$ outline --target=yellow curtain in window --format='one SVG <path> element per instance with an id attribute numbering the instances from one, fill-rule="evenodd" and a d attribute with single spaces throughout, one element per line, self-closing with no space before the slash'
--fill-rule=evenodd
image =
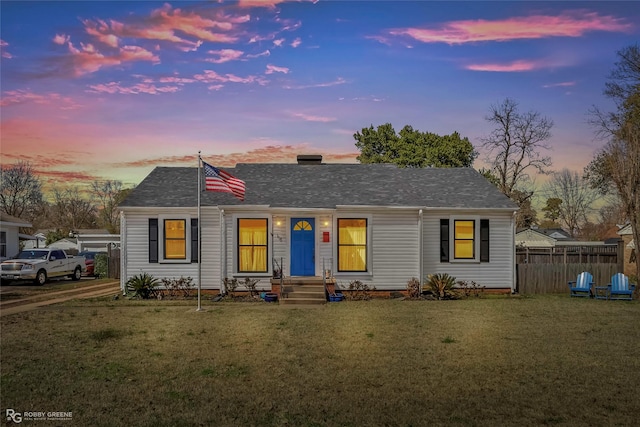
<path id="1" fill-rule="evenodd" d="M 367 255 L 366 251 L 367 235 L 367 221 L 364 219 L 340 219 L 338 222 L 339 229 L 338 268 L 339 271 L 366 271 L 366 261 Z"/>
<path id="2" fill-rule="evenodd" d="M 246 272 L 267 272 L 267 219 L 239 219 L 239 271 Z"/>
<path id="3" fill-rule="evenodd" d="M 454 257 L 462 259 L 474 259 L 474 221 L 465 220 L 463 221 L 455 221 L 454 244 Z"/>
<path id="4" fill-rule="evenodd" d="M 186 259 L 186 239 L 185 220 L 165 220 L 165 259 Z"/>

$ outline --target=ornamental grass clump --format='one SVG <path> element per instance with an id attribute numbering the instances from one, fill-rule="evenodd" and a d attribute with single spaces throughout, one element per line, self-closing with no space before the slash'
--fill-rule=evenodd
<path id="1" fill-rule="evenodd" d="M 455 296 L 453 290 L 456 283 L 456 278 L 445 273 L 440 273 L 436 274 L 429 275 L 427 280 L 426 285 L 431 291 L 436 299 L 440 300 L 445 299 L 451 299 Z"/>
<path id="2" fill-rule="evenodd" d="M 138 297 L 144 299 L 148 299 L 152 296 L 155 296 L 155 287 L 159 284 L 159 280 L 153 276 L 147 273 L 143 273 L 134 276 L 129 279 L 126 284 L 127 292 L 131 291 L 134 292 L 133 297 L 134 298 Z"/>

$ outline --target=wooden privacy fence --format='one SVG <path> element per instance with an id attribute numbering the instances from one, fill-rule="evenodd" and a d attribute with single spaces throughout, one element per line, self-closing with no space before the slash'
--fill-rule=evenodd
<path id="1" fill-rule="evenodd" d="M 590 272 L 593 276 L 594 280 L 594 286 L 605 286 L 611 281 L 611 276 L 618 272 L 618 264 L 599 264 L 519 264 L 516 266 L 517 274 L 517 291 L 521 294 L 569 293 L 568 282 L 576 280 L 578 274 L 584 271 Z"/>
<path id="2" fill-rule="evenodd" d="M 586 246 L 573 245 L 569 246 L 559 246 L 548 248 L 516 248 L 517 274 L 516 290 L 521 294 L 562 293 L 568 292 L 568 281 L 576 280 L 577 275 L 585 270 L 594 276 L 594 286 L 604 286 L 608 284 L 613 274 L 623 271 L 624 253 L 624 248 L 622 243 L 610 245 Z"/>
<path id="3" fill-rule="evenodd" d="M 605 263 L 617 263 L 623 258 L 624 248 L 622 244 L 608 244 L 610 245 L 588 246 L 582 246 L 576 245 L 539 248 L 521 247 L 516 247 L 516 264 L 579 264 L 584 263 L 588 264 L 592 263 L 596 264 Z"/>

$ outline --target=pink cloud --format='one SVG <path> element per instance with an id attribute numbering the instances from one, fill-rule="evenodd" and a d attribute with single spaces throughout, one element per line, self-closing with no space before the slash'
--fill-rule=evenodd
<path id="1" fill-rule="evenodd" d="M 103 20 L 98 20 L 94 22 L 90 20 L 86 20 L 82 22 L 85 26 L 86 33 L 98 39 L 102 43 L 108 46 L 115 48 L 119 46 L 119 40 L 118 36 L 112 33 L 110 28 L 108 24 Z"/>
<path id="2" fill-rule="evenodd" d="M 488 41 L 503 41 L 521 39 L 534 39 L 552 37 L 578 37 L 592 31 L 627 32 L 633 30 L 633 25 L 622 18 L 616 18 L 612 16 L 602 16 L 597 13 L 582 10 L 565 12 L 557 16 L 539 15 L 524 17 L 515 17 L 502 20 L 469 20 L 448 22 L 436 28 L 404 28 L 391 30 L 389 34 L 398 36 L 405 35 L 424 43 L 438 43 L 457 44 Z"/>
<path id="3" fill-rule="evenodd" d="M 24 90 L 15 90 L 13 91 L 8 91 L 3 93 L 2 98 L 0 102 L 0 106 L 7 106 L 15 104 L 29 103 L 54 105 L 60 109 L 65 110 L 77 109 L 82 107 L 70 97 L 66 97 L 56 93 L 49 93 L 39 94 Z"/>
<path id="4" fill-rule="evenodd" d="M 274 40 L 273 43 L 275 47 L 281 47 L 285 41 L 285 39 L 276 39 L 278 40 Z"/>
<path id="5" fill-rule="evenodd" d="M 0 40 L 0 47 L 1 57 L 6 59 L 10 59 L 13 57 L 10 53 L 6 51 L 6 49 L 9 45 L 7 42 L 1 39 Z"/>
<path id="6" fill-rule="evenodd" d="M 296 118 L 299 118 L 305 121 L 326 123 L 335 121 L 338 119 L 331 117 L 327 117 L 311 115 L 303 113 L 292 113 L 291 115 Z"/>
<path id="7" fill-rule="evenodd" d="M 223 63 L 231 61 L 238 60 L 243 56 L 244 52 L 242 51 L 231 49 L 222 49 L 220 50 L 214 50 L 208 51 L 209 54 L 216 55 L 218 58 L 208 58 L 204 60 L 207 62 L 218 63 Z"/>
<path id="8" fill-rule="evenodd" d="M 51 40 L 55 43 L 59 45 L 63 45 L 67 44 L 70 40 L 70 37 L 66 35 L 62 34 L 56 34 L 56 36 Z"/>
<path id="9" fill-rule="evenodd" d="M 159 86 L 149 83 L 140 83 L 127 87 L 115 82 L 112 82 L 104 84 L 90 85 L 87 92 L 96 93 L 121 94 L 147 94 L 156 95 L 162 93 L 175 93 L 181 89 L 177 86 Z"/>
<path id="10" fill-rule="evenodd" d="M 270 52 L 268 49 L 260 53 L 256 54 L 251 54 L 245 55 L 249 58 L 255 58 L 265 56 L 270 56 Z"/>
<path id="11" fill-rule="evenodd" d="M 228 15 L 221 11 L 216 11 L 215 16 L 211 18 L 194 12 L 185 11 L 178 8 L 174 9 L 167 3 L 160 8 L 152 11 L 149 17 L 143 20 L 130 20 L 126 22 L 97 20 L 84 20 L 83 24 L 87 33 L 102 43 L 114 48 L 118 46 L 121 40 L 127 38 L 163 41 L 178 44 L 180 49 L 186 51 L 196 50 L 204 41 L 213 42 L 232 43 L 238 41 L 238 31 L 237 26 L 250 21 L 250 15 Z M 196 38 L 197 40 L 188 40 L 185 36 Z"/>
<path id="12" fill-rule="evenodd" d="M 307 144 L 301 144 L 297 145 L 269 145 L 246 151 L 226 154 L 211 154 L 203 153 L 202 156 L 205 161 L 220 167 L 232 167 L 240 163 L 295 163 L 297 160 L 297 155 L 307 152 L 322 154 L 324 162 L 346 162 L 355 163 L 359 153 L 355 152 L 340 153 L 312 147 Z M 118 166 L 130 168 L 134 168 L 164 165 L 173 165 L 182 164 L 187 166 L 191 166 L 198 161 L 196 155 L 184 155 L 180 156 L 168 156 L 142 159 L 123 163 Z"/>
<path id="13" fill-rule="evenodd" d="M 152 12 L 151 18 L 151 22 L 161 29 L 174 31 L 175 30 L 202 40 L 213 42 L 235 42 L 238 38 L 227 34 L 217 33 L 211 30 L 215 28 L 224 31 L 229 31 L 233 29 L 236 24 L 248 22 L 251 18 L 247 15 L 233 17 L 225 15 L 219 15 L 220 20 L 214 20 L 203 17 L 193 12 L 185 12 L 180 9 L 172 9 L 171 5 L 165 4 L 163 7 Z"/>
<path id="14" fill-rule="evenodd" d="M 544 88 L 563 87 L 568 87 L 577 85 L 575 81 L 570 81 L 568 82 L 562 82 L 558 83 L 548 84 L 541 86 Z"/>
<path id="15" fill-rule="evenodd" d="M 296 48 L 302 44 L 302 42 L 300 38 L 298 37 L 291 43 L 291 47 Z"/>
<path id="16" fill-rule="evenodd" d="M 287 74 L 289 73 L 289 68 L 283 67 L 279 67 L 271 64 L 267 64 L 265 74 L 273 74 L 271 73 L 277 72 Z"/>
<path id="17" fill-rule="evenodd" d="M 245 77 L 240 77 L 233 74 L 229 74 L 221 75 L 211 70 L 205 70 L 204 74 L 196 74 L 194 77 L 195 80 L 205 83 L 225 83 L 229 82 L 234 83 L 241 83 L 245 84 L 256 83 L 262 85 L 266 84 L 267 82 L 264 78 L 257 76 L 252 75 Z"/>
<path id="18" fill-rule="evenodd" d="M 286 89 L 303 89 L 323 87 L 330 87 L 343 84 L 346 84 L 347 82 L 344 78 L 340 77 L 337 78 L 337 79 L 333 81 L 314 84 L 304 85 L 289 86 L 289 85 L 283 87 Z"/>
<path id="19" fill-rule="evenodd" d="M 159 63 L 159 57 L 147 50 L 137 46 L 124 46 L 118 50 L 114 55 L 108 56 L 101 53 L 91 44 L 80 43 L 80 48 L 76 48 L 71 42 L 68 42 L 68 50 L 71 55 L 62 59 L 73 71 L 74 76 L 80 76 L 98 71 L 104 67 L 110 67 L 120 65 L 127 62 L 142 61 L 147 61 L 155 63 Z"/>
<path id="20" fill-rule="evenodd" d="M 239 0 L 238 6 L 245 8 L 264 7 L 274 9 L 276 5 L 284 2 L 286 0 Z"/>
<path id="21" fill-rule="evenodd" d="M 541 63 L 534 61 L 521 60 L 517 60 L 510 63 L 492 63 L 476 64 L 472 64 L 465 66 L 465 70 L 466 69 L 474 71 L 497 72 L 519 72 L 530 71 L 541 67 L 543 65 Z"/>

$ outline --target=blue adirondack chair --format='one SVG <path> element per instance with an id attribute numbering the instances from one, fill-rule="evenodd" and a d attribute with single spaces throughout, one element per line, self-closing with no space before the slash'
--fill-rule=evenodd
<path id="1" fill-rule="evenodd" d="M 629 278 L 622 273 L 618 273 L 612 276 L 611 281 L 607 286 L 605 295 L 608 300 L 632 300 L 632 294 L 635 289 L 635 285 L 629 283 Z"/>
<path id="2" fill-rule="evenodd" d="M 570 297 L 591 297 L 593 294 L 592 288 L 593 284 L 593 278 L 591 274 L 587 272 L 581 272 L 577 277 L 577 281 L 569 281 L 568 285 L 570 289 Z"/>

